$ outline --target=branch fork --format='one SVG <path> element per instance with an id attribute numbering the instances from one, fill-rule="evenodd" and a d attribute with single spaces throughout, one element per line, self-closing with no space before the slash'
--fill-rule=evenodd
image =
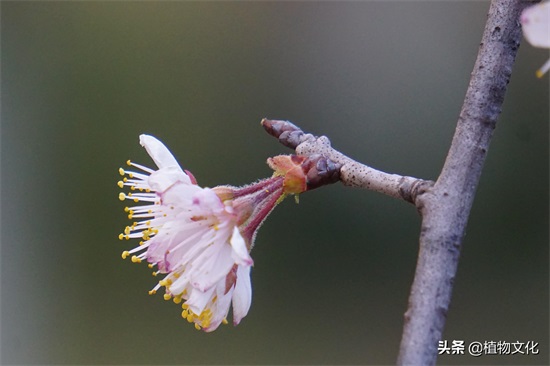
<path id="1" fill-rule="evenodd" d="M 309 156 L 319 154 L 340 165 L 340 181 L 346 186 L 362 188 L 385 194 L 414 204 L 418 196 L 435 183 L 431 181 L 412 177 L 386 173 L 356 161 L 331 147 L 330 139 L 325 136 L 318 137 L 304 132 L 294 124 L 288 121 L 264 119 L 260 122 L 265 130 L 271 135 L 277 138 L 281 144 L 295 150 L 298 155 Z"/>

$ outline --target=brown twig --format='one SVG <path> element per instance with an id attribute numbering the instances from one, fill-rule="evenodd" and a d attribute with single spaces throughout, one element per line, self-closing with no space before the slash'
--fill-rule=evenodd
<path id="1" fill-rule="evenodd" d="M 284 145 L 295 150 L 298 155 L 307 155 L 320 154 L 341 165 L 340 172 L 340 179 L 344 185 L 362 188 L 382 193 L 395 198 L 402 199 L 408 202 L 414 203 L 417 196 L 429 187 L 433 185 L 433 182 L 411 177 L 394 174 L 389 174 L 360 163 L 350 158 L 331 147 L 330 141 L 326 136 L 317 137 L 303 132 L 300 128 L 288 121 L 262 119 L 261 124 L 268 133 L 277 138 Z"/>

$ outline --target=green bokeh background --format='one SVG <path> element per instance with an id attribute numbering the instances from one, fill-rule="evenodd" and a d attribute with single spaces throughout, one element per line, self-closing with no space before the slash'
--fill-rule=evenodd
<path id="1" fill-rule="evenodd" d="M 199 332 L 180 318 L 180 308 L 146 292 L 156 284 L 147 267 L 121 260 L 120 253 L 136 244 L 116 239 L 128 222 L 118 198 L 118 169 L 128 159 L 151 166 L 152 162 L 137 141 L 140 133 L 154 134 L 168 145 L 183 166 L 193 172 L 201 185 L 244 184 L 272 174 L 264 162 L 268 156 L 290 152 L 260 128 L 261 117 L 292 120 L 310 133 L 329 135 L 335 147 L 357 159 L 382 170 L 435 180 L 447 153 L 478 48 L 489 2 L 5 2 L 1 2 L 1 363 L 13 364 L 394 364 L 416 260 L 420 219 L 411 205 L 371 192 L 335 185 L 302 195 L 298 206 L 290 198 L 277 208 L 260 230 L 253 253 L 253 302 L 249 314 L 238 327 L 225 326 L 210 334 Z M 449 356 L 438 359 L 445 364 L 548 364 L 548 260 L 549 78 L 535 79 L 534 72 L 548 57 L 548 52 L 522 43 L 470 218 L 444 340 L 539 342 L 539 356 Z"/>

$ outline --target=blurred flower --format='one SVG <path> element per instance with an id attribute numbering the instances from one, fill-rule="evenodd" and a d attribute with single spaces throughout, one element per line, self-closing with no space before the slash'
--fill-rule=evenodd
<path id="1" fill-rule="evenodd" d="M 182 317 L 195 324 L 196 329 L 214 331 L 221 323 L 225 323 L 231 304 L 233 308 L 233 322 L 236 326 L 248 312 L 251 304 L 250 266 L 254 263 L 249 253 L 252 248 L 257 230 L 273 208 L 289 194 L 297 194 L 313 188 L 308 182 L 320 185 L 314 174 L 317 170 L 324 174 L 327 166 L 335 168 L 322 157 L 277 156 L 268 160 L 269 165 L 275 170 L 274 176 L 243 187 L 219 186 L 211 189 L 199 187 L 191 173 L 182 169 L 167 148 L 156 138 L 142 134 L 139 139 L 159 169 L 154 170 L 129 161 L 128 165 L 142 172 L 118 170 L 125 178 L 117 183 L 121 188 L 129 186 L 131 193 L 119 193 L 120 200 L 127 199 L 147 204 L 124 208 L 130 219 L 139 219 L 126 228 L 118 239 L 140 238 L 139 246 L 122 254 L 123 259 L 131 256 L 132 262 L 148 261 L 150 268 L 157 267 L 153 275 L 167 274 L 149 293 L 154 294 L 161 287 L 165 287 L 164 298 L 182 304 Z M 331 182 L 337 180 L 337 174 L 330 173 Z"/>
<path id="2" fill-rule="evenodd" d="M 520 20 L 522 25 L 523 33 L 528 42 L 535 47 L 544 48 L 550 48 L 550 1 L 546 1 L 546 2 L 535 5 L 525 9 L 521 15 Z M 537 77 L 542 77 L 550 68 L 550 58 L 537 72 Z"/>

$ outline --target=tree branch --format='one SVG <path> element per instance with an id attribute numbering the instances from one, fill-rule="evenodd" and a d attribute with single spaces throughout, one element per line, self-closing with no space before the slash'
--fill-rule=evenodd
<path id="1" fill-rule="evenodd" d="M 389 174 L 360 163 L 350 158 L 331 147 L 330 141 L 326 136 L 317 137 L 303 132 L 300 128 L 288 121 L 262 119 L 261 123 L 265 130 L 274 137 L 278 138 L 281 143 L 286 146 L 296 150 L 296 153 L 300 155 L 307 155 L 320 154 L 341 165 L 340 174 L 340 179 L 342 183 L 348 186 L 362 188 L 382 193 L 395 198 L 402 199 L 408 202 L 414 203 L 417 196 L 429 187 L 433 186 L 433 182 L 411 177 L 394 174 Z"/>
<path id="2" fill-rule="evenodd" d="M 404 317 L 404 328 L 397 364 L 402 365 L 434 365 L 438 354 L 438 344 L 444 328 L 465 229 L 485 159 L 502 105 L 521 37 L 519 17 L 524 8 L 534 3 L 521 0 L 492 0 L 486 25 L 466 95 L 449 152 L 437 182 L 385 173 L 353 160 L 331 147 L 329 139 L 323 136 L 317 137 L 306 133 L 288 121 L 262 120 L 262 126 L 284 145 L 293 149 L 300 155 L 320 154 L 342 165 L 339 178 L 345 185 L 373 190 L 415 204 L 422 217 L 419 252 L 415 275 L 409 299 L 409 305 Z"/>
<path id="3" fill-rule="evenodd" d="M 435 185 L 416 200 L 422 216 L 419 256 L 406 314 L 398 364 L 417 365 L 431 365 L 436 363 L 438 343 L 441 338 L 449 306 L 463 238 L 468 218 L 490 142 L 503 102 L 521 37 L 519 18 L 521 12 L 527 5 L 525 1 L 515 0 L 492 0 L 477 58 L 449 152 L 440 175 Z"/>

